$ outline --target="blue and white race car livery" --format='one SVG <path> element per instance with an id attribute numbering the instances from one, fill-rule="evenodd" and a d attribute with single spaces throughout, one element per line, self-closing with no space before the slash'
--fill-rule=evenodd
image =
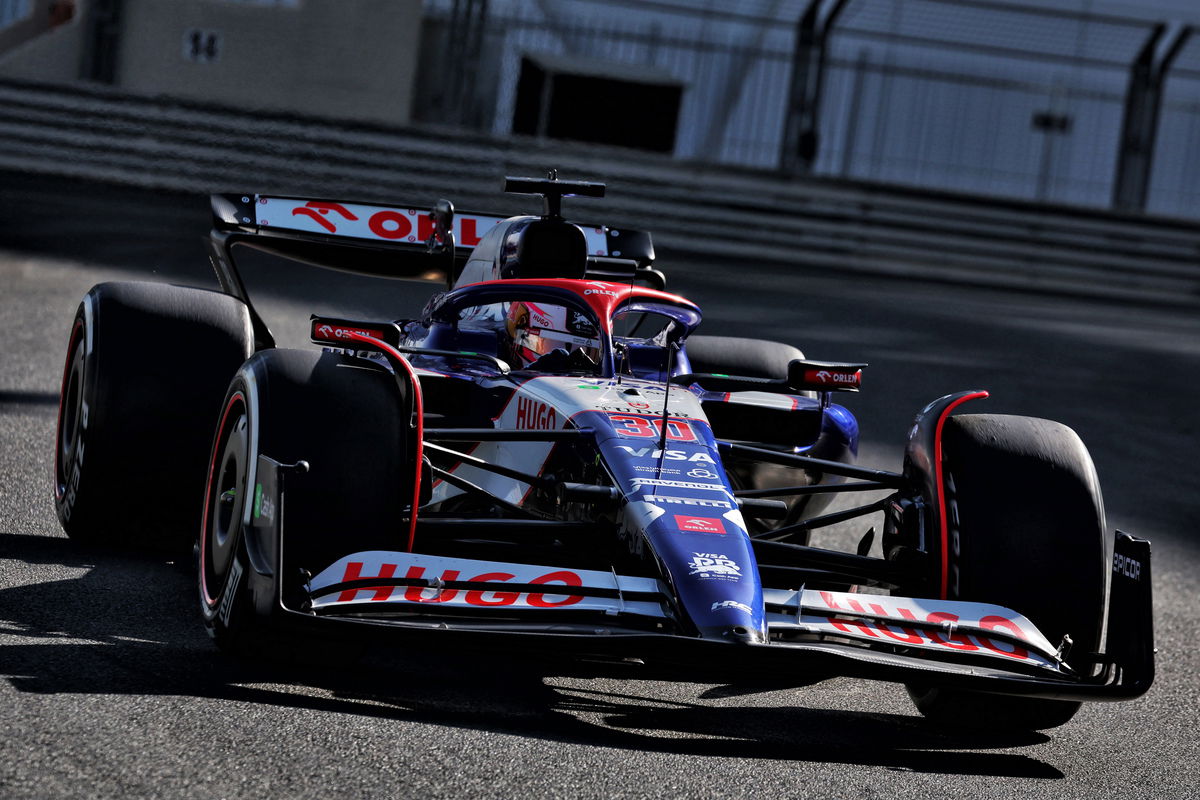
<path id="1" fill-rule="evenodd" d="M 224 649 L 253 650 L 285 637 L 317 643 L 330 637 L 558 658 L 587 673 L 619 668 L 657 678 L 802 685 L 839 675 L 904 682 L 923 714 L 946 723 L 962 722 L 955 710 L 965 698 L 996 727 L 1045 728 L 1065 723 L 1084 700 L 1119 700 L 1142 695 L 1153 681 L 1149 544 L 1106 528 L 1092 461 L 1072 430 L 1047 420 L 954 412 L 987 392 L 967 391 L 934 400 L 915 417 L 898 471 L 858 467 L 859 420 L 835 399 L 860 390 L 865 364 L 809 360 L 791 344 L 699 334 L 701 308 L 666 289 L 648 233 L 568 222 L 561 214 L 564 196 L 603 196 L 603 184 L 564 181 L 509 178 L 507 190 L 545 198 L 541 216 L 458 215 L 446 200 L 425 215 L 410 207 L 256 195 L 215 195 L 210 253 L 223 292 L 105 283 L 85 297 L 70 341 L 59 424 L 56 496 L 63 525 L 73 537 L 111 540 L 112 513 L 96 489 L 107 443 L 138 423 L 88 411 L 116 401 L 139 367 L 96 353 L 124 329 L 199 342 L 187 388 L 210 445 L 194 456 L 192 491 L 200 605 L 207 629 Z M 414 320 L 310 318 L 311 349 L 281 349 L 252 304 L 233 259 L 239 245 L 350 272 L 392 278 L 440 270 L 447 282 Z M 836 525 L 858 531 L 848 551 L 814 546 L 812 532 Z"/>

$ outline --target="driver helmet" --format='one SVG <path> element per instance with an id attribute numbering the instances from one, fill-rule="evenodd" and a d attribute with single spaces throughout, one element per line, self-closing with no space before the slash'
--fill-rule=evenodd
<path id="1" fill-rule="evenodd" d="M 517 367 L 523 369 L 532 367 L 538 360 L 557 352 L 559 356 L 572 356 L 572 364 L 583 364 L 584 356 L 593 367 L 600 360 L 600 345 L 595 324 L 584 314 L 560 305 L 522 301 L 510 303 L 505 316 L 505 331 L 511 355 Z"/>

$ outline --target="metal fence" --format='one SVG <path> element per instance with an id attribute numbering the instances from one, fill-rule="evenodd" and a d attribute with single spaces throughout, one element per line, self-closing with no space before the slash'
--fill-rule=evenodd
<path id="1" fill-rule="evenodd" d="M 1154 28 L 1148 23 L 977 3 L 949 3 L 944 0 L 912 0 L 902 3 L 861 1 L 849 4 L 833 31 L 822 120 L 825 145 L 815 168 L 821 173 L 1044 201 L 1104 207 L 1112 200 L 1129 66 Z"/>
<path id="2" fill-rule="evenodd" d="M 1152 213 L 1195 218 L 1200 217 L 1200 40 L 1192 38 L 1181 53 L 1167 80 L 1158 139 L 1155 146 L 1156 167 L 1152 175 L 1147 210 Z"/>
<path id="3" fill-rule="evenodd" d="M 790 25 L 775 25 L 770 17 L 713 11 L 702 12 L 668 3 L 613 4 L 579 0 L 534 3 L 457 0 L 429 0 L 425 73 L 432 78 L 421 81 L 432 120 L 464 123 L 498 135 L 511 133 L 521 59 L 524 55 L 561 56 L 637 67 L 652 75 L 671 75 L 686 87 L 680 108 L 674 154 L 678 158 L 770 168 L 777 164 L 791 66 L 793 33 Z M 453 58 L 472 63 L 470 80 L 453 80 L 462 67 Z M 631 124 L 636 124 L 636 110 L 596 109 L 597 114 L 629 113 Z M 473 53 L 462 52 L 465 40 L 474 40 Z M 465 23 L 474 8 L 476 25 Z M 486 7 L 486 18 L 477 11 Z"/>
<path id="4" fill-rule="evenodd" d="M 282 115 L 126 93 L 100 86 L 59 87 L 0 80 L 0 169 L 204 195 L 216 191 L 253 191 L 284 196 L 354 198 L 367 202 L 432 204 L 438 196 L 450 197 L 463 208 L 488 209 L 494 213 L 527 213 L 530 200 L 497 195 L 503 175 L 535 174 L 548 165 L 606 182 L 611 189 L 603 204 L 604 221 L 615 226 L 651 227 L 667 268 L 690 255 L 777 270 L 779 281 L 799 280 L 805 268 L 1070 293 L 1117 300 L 1200 307 L 1200 226 L 1179 220 L 854 182 L 789 177 L 738 168 L 696 165 L 653 154 L 561 142 L 540 146 L 522 138 L 499 138 L 433 127 L 387 128 L 312 116 Z"/>
<path id="5" fill-rule="evenodd" d="M 980 0 L 816 0 L 827 19 L 814 115 L 816 152 L 808 173 L 1099 208 L 1112 205 L 1123 158 L 1132 145 L 1123 139 L 1131 71 L 1147 44 L 1162 32 L 1154 21 Z M 427 0 L 429 34 L 424 85 L 430 118 L 504 135 L 511 132 L 518 72 L 523 54 L 570 56 L 642 68 L 650 73 L 671 75 L 685 87 L 673 155 L 680 159 L 775 170 L 783 163 L 799 22 L 811 0 L 771 0 L 725 5 L 663 0 L 636 3 L 584 0 Z M 1200 42 L 1190 40 L 1166 78 L 1144 207 L 1155 214 L 1199 217 L 1196 150 L 1200 143 Z M 446 85 L 465 60 L 471 78 Z M 622 110 L 636 124 L 637 110 Z"/>

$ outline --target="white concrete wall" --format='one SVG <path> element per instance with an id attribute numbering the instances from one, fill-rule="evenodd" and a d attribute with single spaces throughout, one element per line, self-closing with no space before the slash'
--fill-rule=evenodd
<path id="1" fill-rule="evenodd" d="M 341 118 L 403 124 L 409 120 L 417 61 L 422 11 L 420 0 L 150 0 L 125 0 L 121 14 L 121 33 L 116 85 L 132 91 L 227 103 L 248 108 L 313 113 Z M 199 31 L 201 48 L 194 53 L 190 33 Z M 215 37 L 215 49 L 206 46 Z"/>
<path id="2" fill-rule="evenodd" d="M 115 89 L 226 104 L 252 109 L 316 114 L 341 119 L 400 125 L 410 122 L 422 17 L 422 0 L 124 0 L 120 5 Z M 34 0 L 32 17 L 5 30 L 9 49 L 0 48 L 0 77 L 54 83 L 77 82 L 90 31 L 87 3 L 80 0 L 73 20 L 50 31 L 48 21 L 50 0 Z M 192 33 L 198 34 L 199 50 L 193 49 Z"/>

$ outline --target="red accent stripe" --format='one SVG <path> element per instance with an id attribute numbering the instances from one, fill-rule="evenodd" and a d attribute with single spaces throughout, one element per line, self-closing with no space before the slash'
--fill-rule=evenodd
<path id="1" fill-rule="evenodd" d="M 206 484 L 205 496 L 199 552 L 199 575 L 201 586 L 205 601 L 210 607 L 215 605 L 218 600 L 209 593 L 206 579 L 206 541 L 208 530 L 207 524 L 211 505 L 211 495 L 215 465 L 218 455 L 218 447 L 221 443 L 226 421 L 230 411 L 237 402 L 245 403 L 245 396 L 239 391 L 232 395 L 222 415 L 214 442 Z M 248 458 L 255 454 L 248 454 Z"/>
<path id="2" fill-rule="evenodd" d="M 603 332 L 611 334 L 612 315 L 623 305 L 639 300 L 657 301 L 686 307 L 699 311 L 699 307 L 695 303 L 680 296 L 644 287 L 586 279 L 503 279 L 476 283 L 472 287 L 490 285 L 518 289 L 522 287 L 545 287 L 563 289 L 574 293 L 596 313 Z M 596 287 L 611 293 L 595 293 Z M 589 288 L 593 290 L 593 294 L 586 294 Z"/>
<path id="3" fill-rule="evenodd" d="M 940 564 L 940 599 L 947 599 L 948 589 L 948 518 L 943 478 L 942 457 L 942 436 L 944 424 L 955 408 L 970 400 L 987 398 L 989 394 L 985 390 L 964 395 L 951 403 L 944 409 L 936 424 L 934 442 L 934 463 L 936 490 L 938 494 L 940 538 L 941 545 Z"/>
<path id="4" fill-rule="evenodd" d="M 414 405 L 414 412 L 416 420 L 416 443 L 414 459 L 415 476 L 407 544 L 407 551 L 413 553 L 420 500 L 421 470 L 423 455 L 423 399 L 420 382 L 415 371 L 407 360 L 400 352 L 384 341 L 359 334 L 353 331 L 348 331 L 351 339 L 371 344 L 393 357 L 394 361 L 398 362 L 406 372 L 413 389 Z"/>

